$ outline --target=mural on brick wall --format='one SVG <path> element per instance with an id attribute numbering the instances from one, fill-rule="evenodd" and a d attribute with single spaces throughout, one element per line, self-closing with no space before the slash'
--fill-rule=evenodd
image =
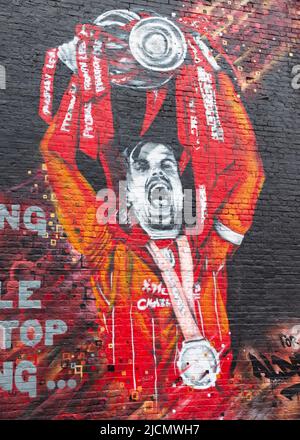
<path id="1" fill-rule="evenodd" d="M 167 15 L 145 8 L 107 10 L 95 19 L 76 26 L 74 38 L 46 51 L 41 77 L 39 115 L 47 125 L 40 143 L 42 163 L 35 175 L 30 169 L 27 180 L 5 192 L 1 199 L 0 226 L 4 233 L 1 244 L 6 250 L 1 258 L 1 359 L 0 384 L 4 418 L 193 419 L 283 418 L 287 410 L 292 418 L 299 415 L 299 321 L 287 319 L 268 328 L 263 348 L 244 343 L 237 353 L 232 350 L 231 320 L 228 314 L 228 285 L 227 266 L 230 261 L 238 262 L 237 252 L 251 228 L 265 178 L 259 145 L 243 96 L 249 86 L 254 94 L 261 77 L 287 48 L 279 42 L 266 58 L 257 51 L 254 71 L 245 73 L 239 66 L 243 49 L 235 44 L 236 57 L 230 56 L 221 38 L 228 28 L 232 35 L 242 30 L 247 16 L 241 8 L 250 2 L 241 2 L 240 11 L 217 23 L 208 18 L 218 11 L 217 5 L 208 7 L 204 16 L 198 10 Z M 69 82 L 55 108 L 58 69 L 63 69 Z"/>

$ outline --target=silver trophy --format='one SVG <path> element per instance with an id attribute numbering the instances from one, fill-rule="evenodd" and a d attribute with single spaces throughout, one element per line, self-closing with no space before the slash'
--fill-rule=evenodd
<path id="1" fill-rule="evenodd" d="M 208 340 L 204 339 L 197 339 L 199 340 L 184 341 L 178 360 L 177 365 L 181 373 L 181 377 L 184 384 L 196 389 L 206 389 L 215 386 L 219 372 L 220 374 L 220 362 L 218 353 Z"/>
<path id="2" fill-rule="evenodd" d="M 149 71 L 160 72 L 172 72 L 182 65 L 186 57 L 187 47 L 184 36 L 178 26 L 166 18 L 160 17 L 151 17 L 140 20 L 133 28 L 129 37 L 129 46 L 132 54 L 139 64 Z"/>
<path id="3" fill-rule="evenodd" d="M 109 64 L 109 70 L 112 84 L 119 86 L 143 89 L 153 89 L 158 88 L 167 83 L 173 76 L 176 70 L 184 63 L 187 52 L 187 45 L 183 33 L 175 23 L 168 19 L 157 14 L 147 18 L 141 18 L 137 13 L 127 10 L 112 10 L 100 15 L 93 23 L 101 28 L 106 32 L 105 42 L 106 54 Z M 76 56 L 76 45 L 79 39 L 75 37 L 71 42 L 59 46 L 58 56 L 68 67 L 77 73 Z M 128 31 L 128 24 L 136 22 L 132 28 Z"/>

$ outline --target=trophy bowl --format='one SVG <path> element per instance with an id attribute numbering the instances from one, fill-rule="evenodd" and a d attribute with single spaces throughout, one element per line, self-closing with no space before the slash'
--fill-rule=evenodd
<path id="1" fill-rule="evenodd" d="M 107 57 L 109 64 L 109 70 L 112 84 L 119 86 L 143 89 L 153 89 L 158 88 L 167 83 L 173 76 L 175 72 L 183 63 L 185 59 L 187 51 L 187 47 L 184 35 L 177 25 L 168 19 L 155 14 L 152 17 L 142 18 L 136 13 L 124 10 L 117 10 L 107 12 L 96 19 L 94 23 L 106 31 L 107 35 L 107 39 L 105 44 Z M 134 24 L 131 30 L 128 30 L 128 24 Z"/>
<path id="2" fill-rule="evenodd" d="M 160 17 L 150 17 L 141 20 L 135 25 L 131 31 L 129 39 L 129 46 L 132 54 L 139 64 L 149 71 L 164 72 L 170 72 L 174 71 L 181 66 L 185 59 L 187 50 L 186 42 L 183 34 L 177 25 L 166 18 Z"/>
<path id="3" fill-rule="evenodd" d="M 150 17 L 142 18 L 137 12 L 119 9 L 105 12 L 96 18 L 93 24 L 103 31 L 101 40 L 105 45 L 105 54 L 107 58 L 111 85 L 146 90 L 159 88 L 168 82 L 174 75 L 177 69 L 184 63 L 187 52 L 187 46 L 185 38 L 177 24 L 166 18 L 152 12 Z M 58 55 L 62 62 L 75 72 L 77 72 L 76 47 L 78 41 L 78 36 L 71 41 L 59 46 Z"/>

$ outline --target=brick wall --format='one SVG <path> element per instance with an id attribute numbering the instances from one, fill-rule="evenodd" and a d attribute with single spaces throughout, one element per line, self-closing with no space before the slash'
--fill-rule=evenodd
<path id="1" fill-rule="evenodd" d="M 299 9 L 296 1 L 135 1 L 13 1 L 0 7 L 0 49 L 0 185 L 0 289 L 0 406 L 2 419 L 299 419 L 300 324 L 298 292 L 299 276 L 299 82 Z M 144 225 L 160 204 L 154 200 L 153 188 L 162 189 L 170 208 L 161 208 L 167 224 Z M 187 219 L 178 223 L 175 218 L 185 200 L 184 209 L 195 217 L 198 228 L 189 233 Z M 185 363 L 183 356 L 183 340 L 206 340 Z M 184 297 L 181 312 L 169 276 Z M 107 11 L 115 11 L 106 19 L 102 17 L 97 28 L 93 21 Z M 167 276 L 159 265 L 165 259 L 170 266 Z M 122 206 L 129 209 L 127 221 L 121 216 Z M 73 40 L 76 33 L 79 43 L 60 46 Z M 158 255 L 148 244 L 158 245 Z"/>

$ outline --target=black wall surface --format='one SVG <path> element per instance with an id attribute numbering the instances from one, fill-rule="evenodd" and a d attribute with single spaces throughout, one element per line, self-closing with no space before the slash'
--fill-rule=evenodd
<path id="1" fill-rule="evenodd" d="M 300 59 L 295 53 L 293 57 L 286 55 L 266 73 L 255 96 L 244 100 L 255 129 L 266 176 L 266 181 L 257 206 L 253 226 L 229 266 L 229 290 L 228 307 L 234 341 L 236 345 L 260 335 L 270 323 L 285 320 L 289 317 L 300 317 L 299 273 L 300 269 L 300 132 L 299 124 L 300 108 L 300 90 L 294 90 L 291 85 L 291 72 L 294 65 L 300 64 Z M 0 91 L 0 183 L 2 192 L 23 182 L 28 176 L 28 170 L 36 170 L 41 164 L 39 143 L 47 127 L 38 116 L 39 91 L 42 66 L 46 49 L 54 47 L 73 38 L 74 27 L 77 23 L 92 20 L 106 10 L 123 7 L 133 7 L 127 2 L 117 1 L 62 1 L 14 0 L 7 2 L 0 0 L 0 64 L 5 65 L 7 76 L 7 89 Z M 144 97 L 142 96 L 130 107 L 131 98 L 120 96 L 115 98 L 118 106 L 126 108 L 131 115 L 131 132 L 135 130 L 144 111 Z M 69 72 L 61 67 L 55 85 L 56 106 L 67 83 Z M 180 2 L 151 2 L 151 7 L 169 15 L 178 7 Z M 123 120 L 123 132 L 129 121 Z"/>

